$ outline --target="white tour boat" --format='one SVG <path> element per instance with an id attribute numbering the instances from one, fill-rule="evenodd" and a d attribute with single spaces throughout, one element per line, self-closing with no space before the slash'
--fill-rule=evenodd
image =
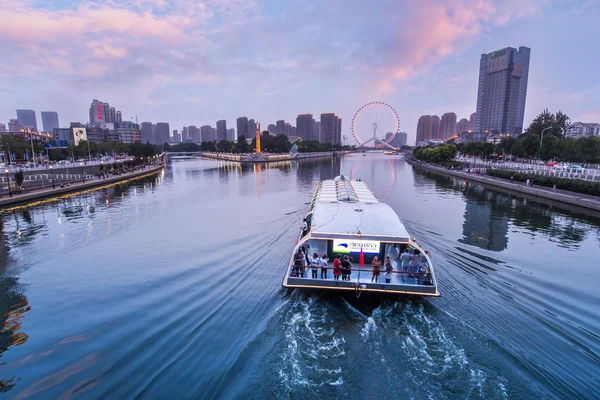
<path id="1" fill-rule="evenodd" d="M 309 211 L 306 216 L 306 224 L 290 258 L 289 263 L 282 285 L 287 288 L 300 288 L 356 291 L 358 295 L 362 292 L 405 294 L 428 296 L 439 296 L 433 265 L 429 256 L 410 236 L 402 221 L 390 206 L 380 201 L 364 182 L 349 179 L 343 176 L 339 176 L 334 179 L 322 181 L 316 188 Z M 325 255 L 328 259 L 326 268 L 322 268 L 323 261 L 311 263 L 315 252 L 320 260 Z M 371 264 L 376 256 L 382 262 L 379 274 Z M 340 257 L 342 261 L 342 268 L 334 268 L 334 259 Z M 386 256 L 391 261 L 392 271 L 386 271 Z M 407 250 L 409 256 L 398 257 Z M 298 255 L 303 250 L 309 257 Z"/>

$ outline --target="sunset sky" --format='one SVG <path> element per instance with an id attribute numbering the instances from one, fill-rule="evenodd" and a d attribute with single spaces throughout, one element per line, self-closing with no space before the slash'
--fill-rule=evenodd
<path id="1" fill-rule="evenodd" d="M 107 102 L 123 112 L 124 120 L 137 116 L 140 121 L 169 122 L 172 130 L 189 125 L 214 125 L 217 119 L 226 119 L 228 127 L 235 127 L 235 118 L 243 115 L 259 120 L 264 128 L 278 119 L 294 122 L 298 113 L 336 112 L 343 120 L 343 133 L 349 137 L 351 117 L 362 104 L 372 101 L 386 101 L 398 111 L 402 131 L 409 133 L 409 144 L 414 142 L 418 116 L 455 111 L 460 119 L 475 111 L 477 79 L 480 55 L 506 46 L 532 48 L 525 125 L 545 108 L 564 111 L 575 121 L 600 122 L 600 1 L 596 0 L 371 0 L 315 1 L 287 0 L 250 1 L 235 0 L 109 0 L 100 2 L 69 0 L 0 0 L 1 33 L 0 38 L 0 123 L 16 117 L 16 108 L 34 109 L 41 129 L 40 111 L 58 111 L 61 127 L 72 121 L 86 122 L 92 98 Z"/>

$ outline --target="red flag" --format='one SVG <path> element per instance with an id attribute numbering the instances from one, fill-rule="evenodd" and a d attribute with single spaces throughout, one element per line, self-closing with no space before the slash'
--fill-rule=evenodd
<path id="1" fill-rule="evenodd" d="M 359 258 L 359 265 L 362 267 L 364 267 L 364 256 L 363 251 L 361 246 L 361 248 Z"/>

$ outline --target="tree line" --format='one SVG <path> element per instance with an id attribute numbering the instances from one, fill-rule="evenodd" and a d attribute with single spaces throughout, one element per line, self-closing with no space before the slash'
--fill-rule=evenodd
<path id="1" fill-rule="evenodd" d="M 97 143 L 90 140 L 89 147 L 89 154 L 93 157 L 109 154 L 109 155 L 126 154 L 136 157 L 149 157 L 158 154 L 162 151 L 161 147 L 146 143 L 136 142 L 131 144 L 114 142 L 105 142 Z M 38 140 L 33 140 L 33 148 L 37 157 L 46 153 L 51 161 L 58 161 L 73 158 L 75 159 L 88 157 L 88 141 L 80 141 L 77 146 L 71 144 L 66 148 L 50 149 L 46 149 L 44 143 Z M 0 144 L 2 151 L 8 153 L 9 148 L 11 154 L 13 154 L 16 160 L 32 159 L 32 143 L 22 137 L 11 135 L 2 135 L 0 139 Z"/>
<path id="2" fill-rule="evenodd" d="M 477 142 L 455 144 L 456 151 L 466 155 L 487 158 L 492 156 L 515 157 L 528 159 L 549 160 L 554 159 L 559 162 L 600 163 L 600 137 L 584 137 L 576 139 L 565 137 L 564 133 L 570 123 L 570 118 L 562 110 L 552 114 L 546 109 L 536 117 L 521 136 L 505 136 L 498 144 Z M 433 153 L 422 153 L 421 157 L 432 158 L 440 158 L 441 152 Z M 416 157 L 425 161 L 427 159 Z"/>
<path id="3" fill-rule="evenodd" d="M 199 151 L 233 153 L 250 153 L 256 151 L 256 138 L 253 138 L 249 144 L 247 140 L 243 134 L 235 141 L 229 141 L 225 140 L 217 141 L 204 141 L 199 144 L 188 142 L 171 145 L 167 143 L 163 143 L 163 150 L 171 152 L 194 152 Z M 260 138 L 261 144 L 261 151 L 268 153 L 288 153 L 293 146 L 286 135 L 280 134 L 273 136 L 267 131 L 263 131 Z M 350 146 L 343 146 L 340 144 L 322 143 L 318 141 L 307 140 L 296 142 L 297 148 L 299 152 L 311 152 L 340 151 L 355 148 Z"/>

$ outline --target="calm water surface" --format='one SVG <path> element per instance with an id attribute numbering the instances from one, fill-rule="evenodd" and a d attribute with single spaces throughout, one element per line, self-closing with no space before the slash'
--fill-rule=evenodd
<path id="1" fill-rule="evenodd" d="M 0 398 L 192 398 L 297 399 L 301 398 L 528 399 L 536 398 L 589 399 L 600 397 L 600 272 L 598 252 L 600 245 L 600 219 L 415 170 L 394 156 L 356 154 L 339 159 L 246 168 L 207 160 L 175 161 L 160 176 L 25 209 L 6 212 L 1 216 L 0 247 Z M 442 297 L 430 299 L 360 297 L 284 291 L 280 284 L 316 182 L 341 173 L 363 180 L 402 217 L 416 240 L 432 253 Z"/>

